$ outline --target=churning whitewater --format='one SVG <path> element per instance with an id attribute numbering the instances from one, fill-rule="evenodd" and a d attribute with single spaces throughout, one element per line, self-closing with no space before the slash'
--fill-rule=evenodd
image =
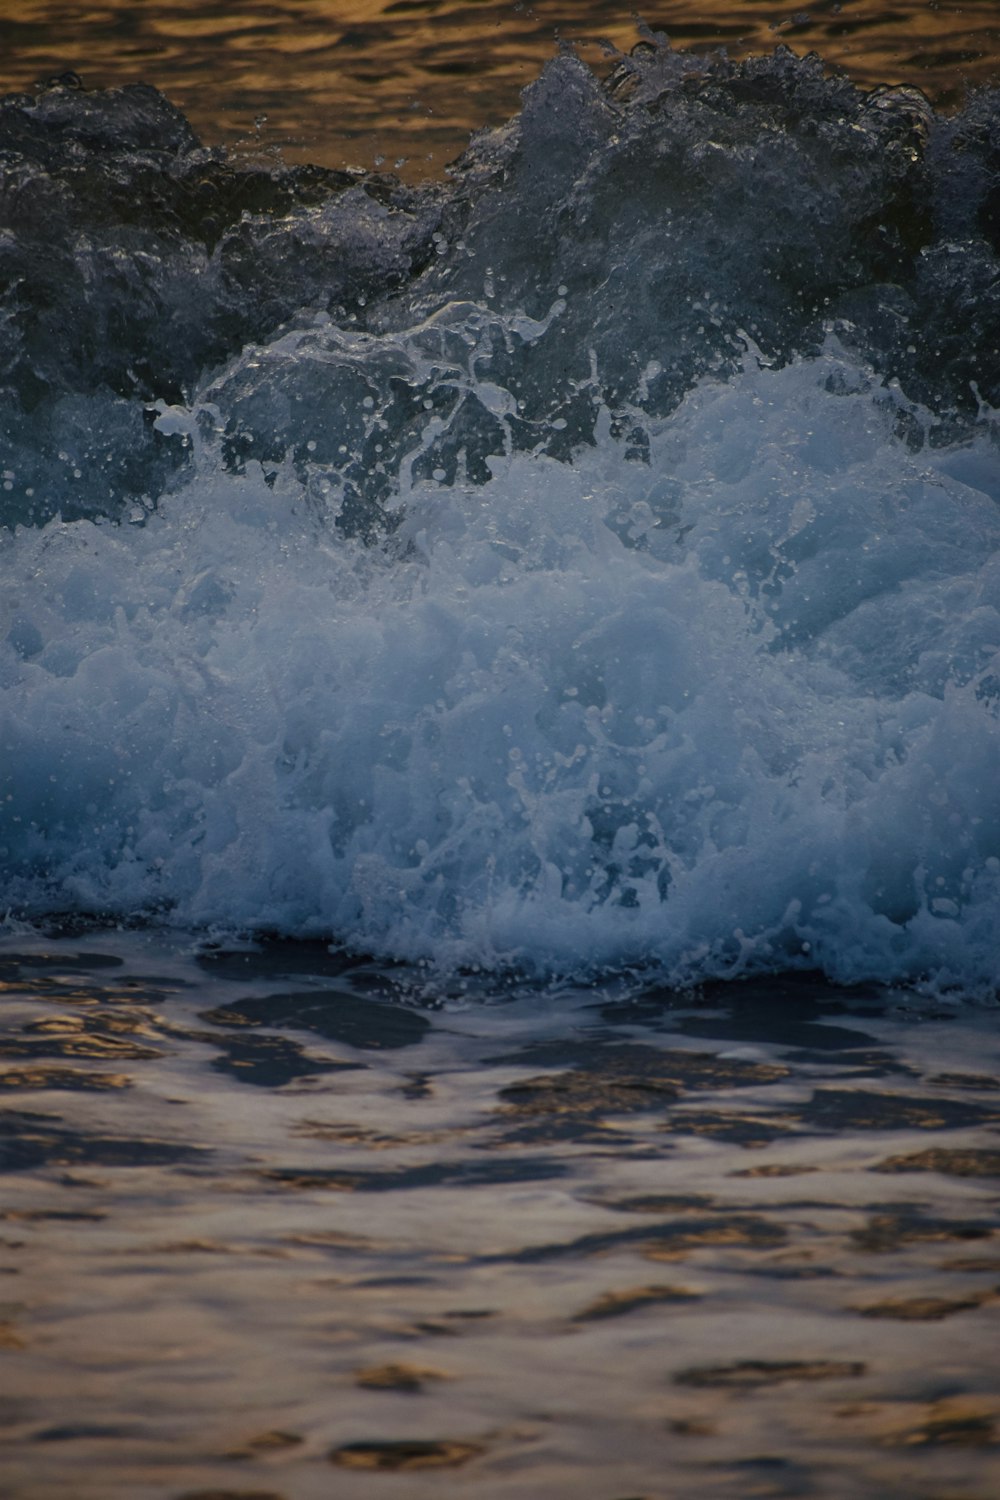
<path id="1" fill-rule="evenodd" d="M 412 961 L 578 975 L 638 965 L 676 984 L 796 966 L 983 997 L 995 993 L 1000 956 L 1000 94 L 984 92 L 943 118 L 913 89 L 861 90 L 786 51 L 740 64 L 679 54 L 652 38 L 601 82 L 568 54 L 550 65 L 507 128 L 479 135 L 446 182 L 407 188 L 391 178 L 257 163 L 201 147 L 178 112 L 150 88 L 93 93 L 66 86 L 0 101 L 3 594 L 0 604 L 0 840 L 4 904 L 12 921 L 69 913 L 317 937 Z"/>

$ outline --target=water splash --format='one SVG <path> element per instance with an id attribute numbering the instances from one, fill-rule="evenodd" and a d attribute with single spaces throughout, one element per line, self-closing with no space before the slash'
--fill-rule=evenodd
<path id="1" fill-rule="evenodd" d="M 405 191 L 389 181 L 276 170 L 263 179 L 196 145 L 158 95 L 127 95 L 131 134 L 119 132 L 125 95 L 8 101 L 0 126 L 23 131 L 18 170 L 43 212 L 4 242 L 24 273 L 8 317 L 6 502 L 15 525 L 4 546 L 2 818 L 6 902 L 17 915 L 70 910 L 327 937 L 409 960 L 575 973 L 640 964 L 677 983 L 796 966 L 985 995 L 996 986 L 1000 887 L 1000 563 L 992 95 L 943 120 L 906 89 L 866 95 L 788 53 L 735 66 L 651 46 L 604 89 L 570 56 L 551 65 L 507 130 L 480 138 L 447 185 Z M 41 231 L 73 241 L 45 308 L 26 257 Z M 72 199 L 52 139 L 75 151 L 91 200 Z M 122 242 L 119 171 L 128 174 L 134 237 Z M 80 338 L 55 354 L 72 305 Z M 214 217 L 190 215 L 209 182 Z"/>

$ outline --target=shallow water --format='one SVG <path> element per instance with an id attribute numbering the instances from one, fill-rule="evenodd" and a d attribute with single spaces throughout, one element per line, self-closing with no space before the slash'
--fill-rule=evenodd
<path id="1" fill-rule="evenodd" d="M 3 944 L 3 1358 L 8 1370 L 2 1413 L 4 1474 L 16 1500 L 179 1500 L 196 1496 L 361 1500 L 392 1496 L 563 1497 L 800 1496 L 983 1500 L 1000 1486 L 1000 1400 L 998 1396 L 1000 1097 L 995 1011 L 936 1009 L 902 992 L 840 991 L 807 974 L 682 996 L 622 982 L 556 991 L 425 985 L 413 974 L 304 945 L 229 952 L 144 934 L 110 933 Z"/>
<path id="2" fill-rule="evenodd" d="M 194 17 L 186 4 L 76 17 L 85 56 L 52 47 L 64 13 L 53 0 L 0 23 L 15 38 L 10 84 L 76 65 L 88 82 L 166 85 L 210 142 L 245 137 L 236 153 L 199 145 L 191 124 L 151 88 L 81 91 L 72 79 L 0 102 L 0 1459 L 14 1500 L 981 1500 L 1000 1492 L 1000 93 L 961 94 L 997 56 L 992 4 L 669 9 L 650 20 L 701 51 L 563 55 L 535 77 L 550 50 L 554 10 L 505 12 L 502 43 L 470 53 L 469 15 L 481 29 L 488 7 L 370 8 L 328 35 L 327 6 Z M 305 140 L 302 155 L 339 165 L 407 154 L 410 186 L 385 176 L 284 165 L 270 148 Z M 856 82 L 790 53 L 738 62 L 701 54 L 724 40 L 733 59 L 773 44 L 820 45 Z M 482 136 L 446 180 L 423 181 L 474 127 L 514 119 Z M 571 35 L 634 33 L 598 5 L 574 15 Z"/>

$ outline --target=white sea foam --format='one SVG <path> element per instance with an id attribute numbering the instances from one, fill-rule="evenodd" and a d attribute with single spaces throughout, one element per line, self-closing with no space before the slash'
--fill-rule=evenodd
<path id="1" fill-rule="evenodd" d="M 649 464 L 629 459 L 606 422 L 570 464 L 522 452 L 492 459 L 488 484 L 413 482 L 404 463 L 396 532 L 378 548 L 341 536 L 316 512 L 311 481 L 287 464 L 269 486 L 255 464 L 243 476 L 227 472 L 209 443 L 187 479 L 138 525 L 83 521 L 18 532 L 4 546 L 0 840 L 10 910 L 160 913 L 175 922 L 318 935 L 405 959 L 559 972 L 646 964 L 674 982 L 793 965 L 821 966 L 837 980 L 914 980 L 983 996 L 1000 971 L 1000 466 L 988 419 L 960 446 L 910 447 L 895 434 L 903 401 L 831 342 L 820 357 L 764 369 L 752 355 L 729 383 L 702 381 L 651 433 Z M 160 420 L 200 441 L 196 415 L 174 410 Z"/>

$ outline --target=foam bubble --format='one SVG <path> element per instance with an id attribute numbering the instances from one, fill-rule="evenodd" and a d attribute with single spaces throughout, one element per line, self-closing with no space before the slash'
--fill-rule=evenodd
<path id="1" fill-rule="evenodd" d="M 209 445 L 187 481 L 137 528 L 85 521 L 18 532 L 6 545 L 0 836 L 12 909 L 159 914 L 174 922 L 320 935 L 404 959 L 570 973 L 641 964 L 674 981 L 817 963 L 838 979 L 918 980 L 985 995 L 1000 967 L 1000 468 L 987 424 L 961 445 L 914 450 L 897 434 L 898 396 L 832 342 L 823 354 L 770 370 L 750 356 L 736 379 L 699 383 L 673 415 L 651 426 L 647 462 L 629 458 L 607 415 L 571 464 L 517 450 L 491 459 L 488 483 L 443 485 L 403 469 L 392 536 L 375 548 L 323 524 L 294 465 L 233 475 Z"/>

